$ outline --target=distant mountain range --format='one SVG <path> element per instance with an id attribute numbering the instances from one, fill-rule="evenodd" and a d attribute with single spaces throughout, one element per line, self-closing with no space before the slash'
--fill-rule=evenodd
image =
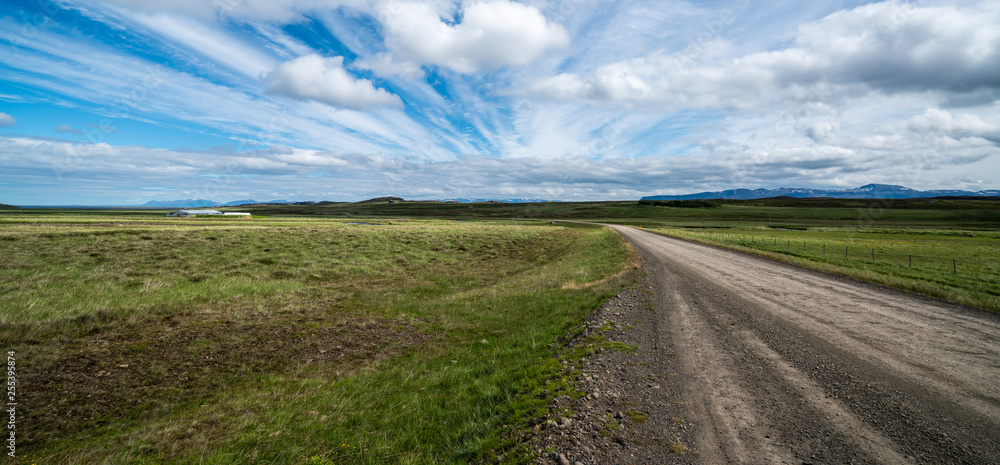
<path id="1" fill-rule="evenodd" d="M 853 189 L 832 190 L 805 188 L 745 189 L 737 189 L 681 195 L 656 195 L 643 197 L 642 200 L 684 200 L 707 199 L 737 199 L 744 200 L 777 197 L 807 198 L 816 197 L 851 199 L 891 199 L 924 198 L 950 196 L 992 197 L 1000 195 L 1000 190 L 989 190 L 976 192 L 957 190 L 941 190 L 919 191 L 902 186 L 879 184 L 870 184 Z"/>
<path id="2" fill-rule="evenodd" d="M 158 208 L 193 208 L 223 206 L 235 206 L 253 204 L 289 204 L 295 202 L 284 200 L 273 200 L 265 202 L 258 201 L 251 199 L 238 200 L 225 203 L 204 199 L 187 199 L 185 200 L 151 201 L 141 205 L 141 207 Z"/>

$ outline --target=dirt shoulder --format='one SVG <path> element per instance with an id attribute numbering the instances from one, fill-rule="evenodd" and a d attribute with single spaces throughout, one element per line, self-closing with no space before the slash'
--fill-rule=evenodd
<path id="1" fill-rule="evenodd" d="M 649 279 L 643 272 L 632 286 L 607 301 L 587 320 L 578 336 L 569 343 L 570 350 L 590 344 L 601 348 L 584 359 L 565 362 L 569 371 L 577 373 L 572 381 L 583 395 L 575 399 L 568 396 L 555 397 L 550 408 L 552 415 L 521 438 L 537 453 L 535 463 L 603 464 L 608 463 L 662 463 L 679 464 L 694 463 L 697 454 L 689 447 L 694 438 L 691 420 L 686 416 L 683 396 L 676 378 L 680 375 L 680 365 L 669 339 L 660 337 L 666 329 L 661 326 L 662 318 L 657 309 Z"/>

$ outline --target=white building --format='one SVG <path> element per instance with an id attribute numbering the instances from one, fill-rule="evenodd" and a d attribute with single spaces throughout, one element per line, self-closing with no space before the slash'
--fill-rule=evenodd
<path id="1" fill-rule="evenodd" d="M 215 210 L 191 210 L 186 209 L 182 210 L 179 210 L 168 213 L 164 216 L 171 217 L 182 217 L 205 216 L 233 216 L 250 217 L 251 213 L 235 212 L 223 212 Z"/>

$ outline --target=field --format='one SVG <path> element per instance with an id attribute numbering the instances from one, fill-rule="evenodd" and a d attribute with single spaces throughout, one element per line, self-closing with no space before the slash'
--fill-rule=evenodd
<path id="1" fill-rule="evenodd" d="M 852 228 L 805 228 L 797 230 L 756 227 L 710 229 L 656 226 L 652 230 L 678 237 L 735 249 L 822 271 L 838 274 L 964 304 L 1000 311 L 1000 231 L 936 229 Z"/>
<path id="2" fill-rule="evenodd" d="M 267 214 L 340 215 L 402 215 L 440 217 L 574 219 L 640 226 L 663 232 L 671 231 L 674 236 L 741 250 L 807 267 L 1000 312 L 1000 200 L 994 198 L 884 199 L 807 199 L 775 198 L 751 200 L 679 201 L 666 206 L 634 201 L 514 204 L 492 203 L 463 204 L 432 202 L 367 202 L 281 207 L 271 206 L 251 207 L 251 211 Z"/>
<path id="3" fill-rule="evenodd" d="M 928 199 L 885 200 L 880 199 L 762 199 L 758 200 L 717 200 L 718 208 L 675 208 L 644 205 L 634 201 L 577 202 L 553 202 L 518 204 L 496 203 L 388 202 L 360 202 L 323 205 L 234 207 L 229 210 L 253 212 L 258 215 L 328 217 L 402 217 L 580 219 L 617 222 L 624 219 L 635 221 L 668 222 L 672 225 L 713 226 L 779 225 L 786 223 L 799 226 L 872 227 L 894 226 L 905 227 L 989 228 L 1000 229 L 1000 200 Z"/>
<path id="4" fill-rule="evenodd" d="M 611 231 L 593 226 L 539 223 L 427 220 L 373 220 L 355 224 L 317 218 L 215 219 L 164 219 L 161 212 L 49 212 L 0 214 L 0 336 L 5 350 L 16 350 L 19 378 L 18 454 L 28 463 L 467 463 L 501 446 L 500 427 L 543 414 L 550 397 L 568 391 L 556 354 L 562 338 L 606 297 L 620 288 L 632 251 Z M 510 449 L 509 460 L 524 452 Z"/>
<path id="5" fill-rule="evenodd" d="M 552 396 L 575 394 L 558 359 L 567 337 L 584 317 L 625 282 L 635 254 L 616 234 L 598 226 L 537 220 L 568 219 L 626 224 L 1000 312 L 1000 205 L 994 200 L 772 200 L 658 206 L 627 202 L 512 204 L 486 203 L 390 202 L 229 208 L 254 213 L 255 219 L 164 219 L 162 210 L 4 210 L 0 215 L 0 335 L 4 350 L 16 350 L 20 385 L 18 450 L 27 463 L 310 463 L 468 463 L 502 452 L 511 463 L 533 455 L 502 434 L 504 424 L 524 427 L 543 415 Z"/>

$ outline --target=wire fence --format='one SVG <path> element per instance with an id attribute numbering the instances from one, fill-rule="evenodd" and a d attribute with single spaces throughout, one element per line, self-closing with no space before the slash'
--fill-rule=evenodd
<path id="1" fill-rule="evenodd" d="M 926 271 L 949 272 L 953 274 L 968 273 L 988 273 L 992 270 L 984 269 L 978 260 L 965 260 L 960 255 L 950 256 L 935 255 L 876 244 L 862 244 L 846 241 L 792 238 L 782 238 L 770 236 L 758 236 L 750 234 L 722 233 L 708 233 L 703 235 L 717 242 L 743 246 L 779 253 L 807 257 L 821 257 L 834 261 L 844 260 L 869 262 L 873 264 L 892 265 L 912 269 L 916 271 Z"/>

